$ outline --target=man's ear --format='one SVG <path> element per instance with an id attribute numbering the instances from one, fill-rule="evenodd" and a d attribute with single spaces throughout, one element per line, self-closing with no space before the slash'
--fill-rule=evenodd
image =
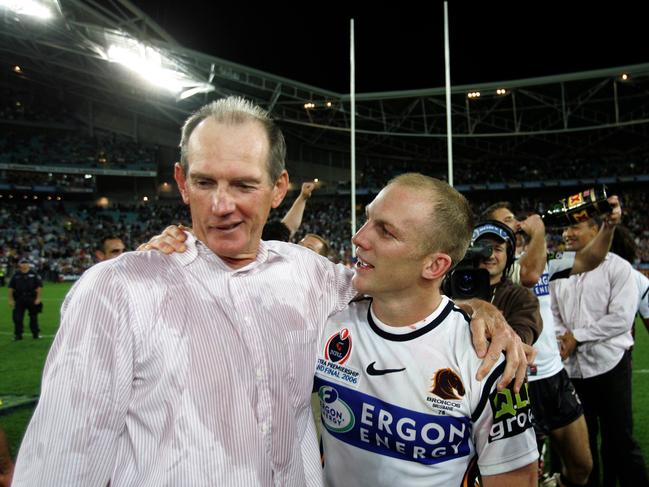
<path id="1" fill-rule="evenodd" d="M 189 205 L 189 195 L 187 189 L 187 185 L 186 176 L 183 168 L 179 162 L 176 162 L 174 166 L 174 178 L 176 182 L 182 197 L 184 203 Z"/>
<path id="2" fill-rule="evenodd" d="M 289 178 L 288 171 L 284 170 L 276 181 L 274 185 L 273 192 L 273 196 L 271 204 L 272 208 L 276 208 L 280 205 L 287 193 L 289 184 Z"/>
<path id="3" fill-rule="evenodd" d="M 441 252 L 436 252 L 431 254 L 426 258 L 422 272 L 422 278 L 429 280 L 437 280 L 442 278 L 452 266 L 452 260 L 450 256 Z"/>
<path id="4" fill-rule="evenodd" d="M 95 250 L 95 254 L 96 258 L 100 261 L 102 261 L 105 259 L 105 255 L 103 251 L 99 250 Z"/>

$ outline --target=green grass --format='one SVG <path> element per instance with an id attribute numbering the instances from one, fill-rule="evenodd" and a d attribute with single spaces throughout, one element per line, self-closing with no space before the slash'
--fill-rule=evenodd
<path id="1" fill-rule="evenodd" d="M 59 309 L 65 295 L 72 285 L 68 283 L 56 284 L 47 283 L 43 289 L 44 311 L 39 317 L 43 340 L 32 340 L 28 332 L 25 333 L 25 340 L 17 342 L 13 342 L 13 324 L 5 293 L 0 300 L 0 398 L 20 396 L 37 396 L 40 388 L 41 372 L 59 322 Z M 645 455 L 649 454 L 649 334 L 639 319 L 636 323 L 636 344 L 633 354 L 633 402 L 635 425 L 635 435 L 641 446 Z M 0 414 L 0 427 L 4 428 L 15 456 L 24 431 L 33 411 L 32 408 L 18 408 L 6 414 Z"/>

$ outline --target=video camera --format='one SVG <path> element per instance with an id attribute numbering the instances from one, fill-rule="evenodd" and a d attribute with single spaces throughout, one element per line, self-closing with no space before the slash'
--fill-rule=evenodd
<path id="1" fill-rule="evenodd" d="M 480 263 L 490 257 L 492 253 L 492 247 L 488 242 L 478 241 L 469 247 L 464 257 L 445 277 L 442 283 L 442 292 L 451 299 L 467 299 L 476 297 L 485 300 L 489 300 L 491 296 L 490 289 L 490 279 L 489 272 L 485 269 L 479 268 Z"/>

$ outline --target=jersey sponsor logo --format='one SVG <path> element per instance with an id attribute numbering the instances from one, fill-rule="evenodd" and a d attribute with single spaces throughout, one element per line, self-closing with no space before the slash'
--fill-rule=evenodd
<path id="1" fill-rule="evenodd" d="M 549 295 L 549 273 L 543 273 L 536 284 L 533 289 L 534 294 L 538 297 L 541 296 L 545 296 Z"/>
<path id="2" fill-rule="evenodd" d="M 343 364 L 347 361 L 350 356 L 352 349 L 352 338 L 348 328 L 344 328 L 329 338 L 326 343 L 324 353 L 326 359 L 332 362 Z"/>
<path id="3" fill-rule="evenodd" d="M 321 386 L 318 391 L 318 395 L 320 402 L 321 417 L 324 425 L 330 431 L 340 433 L 344 433 L 352 429 L 355 423 L 355 418 L 351 409 L 339 396 L 337 391 L 334 387 L 328 386 Z"/>
<path id="4" fill-rule="evenodd" d="M 530 403 L 527 381 L 523 386 L 518 394 L 513 392 L 513 382 L 507 388 L 500 391 L 494 390 L 489 397 L 489 401 L 493 414 L 493 424 L 487 441 L 491 442 L 515 436 L 523 432 L 531 427 L 532 413 Z"/>
<path id="5" fill-rule="evenodd" d="M 360 372 L 357 370 L 350 367 L 342 365 L 319 358 L 316 367 L 316 376 L 321 376 L 324 378 L 332 379 L 355 388 L 360 384 Z"/>
<path id="6" fill-rule="evenodd" d="M 375 367 L 375 363 L 377 362 L 372 362 L 367 366 L 366 370 L 368 374 L 374 376 L 378 376 L 387 374 L 392 373 L 401 372 L 406 370 L 406 368 L 394 369 L 376 369 Z"/>
<path id="7" fill-rule="evenodd" d="M 470 455 L 471 422 L 468 417 L 441 416 L 411 410 L 387 403 L 369 395 L 324 381 L 320 377 L 316 377 L 316 385 L 320 399 L 323 424 L 328 434 L 341 441 L 366 451 L 403 460 L 431 465 Z"/>

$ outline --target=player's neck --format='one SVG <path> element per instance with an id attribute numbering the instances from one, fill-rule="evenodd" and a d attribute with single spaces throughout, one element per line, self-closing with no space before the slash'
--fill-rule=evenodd
<path id="1" fill-rule="evenodd" d="M 399 297 L 398 299 L 394 297 L 373 297 L 372 309 L 377 318 L 382 322 L 390 326 L 408 326 L 419 321 L 424 319 L 434 312 L 441 303 L 442 298 L 440 292 L 432 292 L 424 295 L 412 296 L 407 298 Z"/>

